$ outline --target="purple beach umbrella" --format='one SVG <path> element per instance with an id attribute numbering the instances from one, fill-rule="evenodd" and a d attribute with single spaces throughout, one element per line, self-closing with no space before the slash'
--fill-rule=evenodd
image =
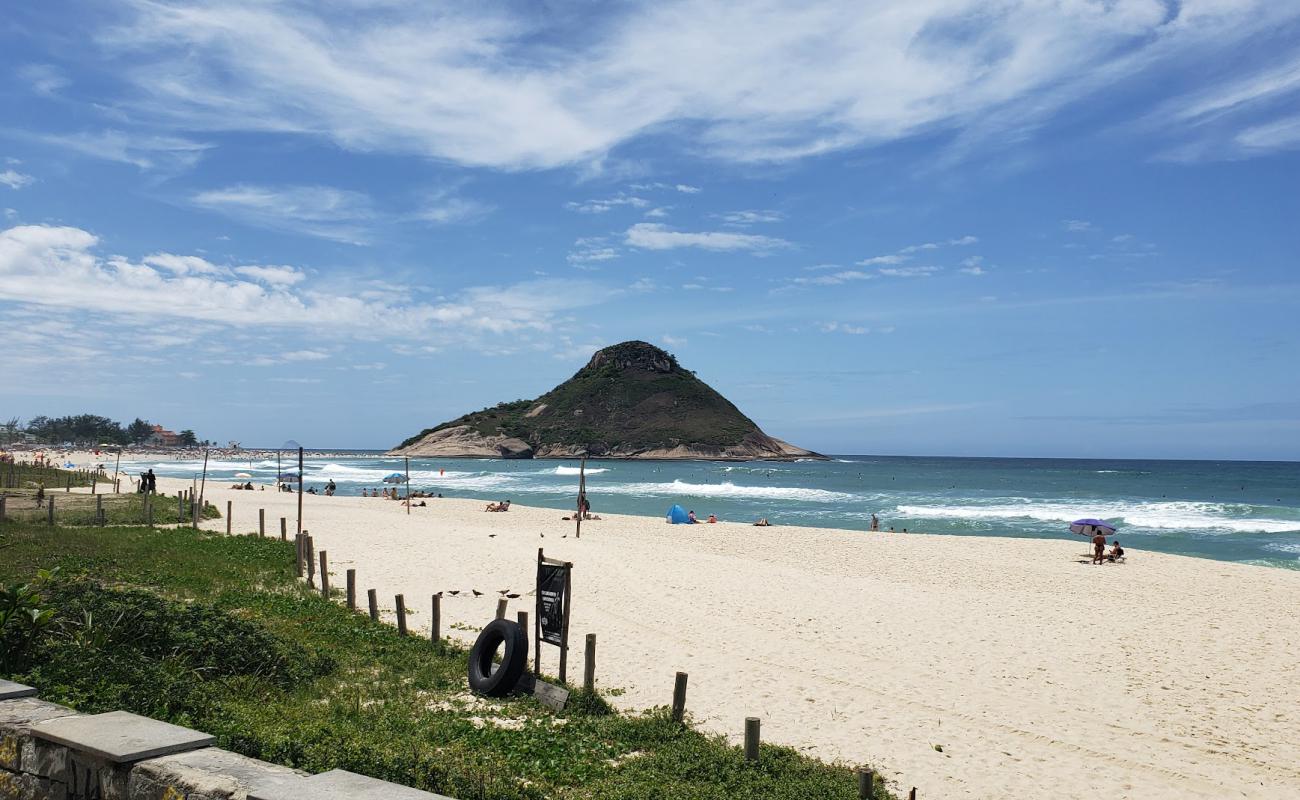
<path id="1" fill-rule="evenodd" d="M 1069 528 L 1071 532 L 1091 538 L 1099 531 L 1104 535 L 1112 535 L 1117 531 L 1115 527 L 1104 520 L 1091 518 L 1087 518 L 1074 521 Z"/>

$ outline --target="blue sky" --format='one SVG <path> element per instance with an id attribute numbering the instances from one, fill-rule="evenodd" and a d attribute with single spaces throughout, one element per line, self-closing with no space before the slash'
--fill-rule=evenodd
<path id="1" fill-rule="evenodd" d="M 599 346 L 637 337 L 666 347 L 776 436 L 829 453 L 1300 459 L 1300 5 L 1243 0 L 727 2 L 438 4 L 434 2 L 127 2 L 9 4 L 0 28 L 0 328 L 5 364 L 0 416 L 93 412 L 193 428 L 203 437 L 272 446 L 291 437 L 313 447 L 386 447 L 423 427 L 500 400 L 535 396 L 572 375 Z"/>

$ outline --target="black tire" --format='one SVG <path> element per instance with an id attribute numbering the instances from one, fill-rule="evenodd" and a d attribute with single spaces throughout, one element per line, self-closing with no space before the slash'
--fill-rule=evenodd
<path id="1" fill-rule="evenodd" d="M 484 628 L 475 641 L 469 657 L 468 678 L 471 691 L 488 696 L 503 697 L 515 689 L 527 665 L 528 657 L 528 639 L 525 631 L 515 622 L 497 618 Z M 501 663 L 497 666 L 492 662 L 497 649 L 504 643 Z"/>

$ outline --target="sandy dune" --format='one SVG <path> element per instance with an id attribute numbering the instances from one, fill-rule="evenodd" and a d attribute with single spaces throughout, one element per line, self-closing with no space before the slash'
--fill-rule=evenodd
<path id="1" fill-rule="evenodd" d="M 580 542 L 556 510 L 516 507 L 506 514 L 486 514 L 480 501 L 434 500 L 408 517 L 399 503 L 377 499 L 306 496 L 304 525 L 329 556 L 334 585 L 354 566 L 362 589 L 375 587 L 387 607 L 403 592 L 415 627 L 428 626 L 430 594 L 440 590 L 463 590 L 443 602 L 444 622 L 480 626 L 492 618 L 499 588 L 526 593 L 509 610 L 530 609 L 537 548 L 575 563 L 571 679 L 580 679 L 584 634 L 598 634 L 598 685 L 627 690 L 613 701 L 630 709 L 669 703 L 675 670 L 690 673 L 688 708 L 706 728 L 737 737 L 748 714 L 762 717 L 764 739 L 799 747 L 825 758 L 878 765 L 891 780 L 931 798 L 1300 798 L 1300 572 L 1133 551 L 1127 564 L 1096 567 L 1081 562 L 1084 542 L 881 534 L 806 528 L 729 525 L 670 526 L 656 519 L 617 516 L 586 524 Z M 254 531 L 259 507 L 266 507 L 270 532 L 288 515 L 293 532 L 294 495 L 209 488 L 206 496 L 222 508 L 233 499 L 235 531 Z M 543 668 L 555 671 L 558 651 L 547 646 Z M 473 632 L 452 630 L 450 634 L 469 642 Z"/>

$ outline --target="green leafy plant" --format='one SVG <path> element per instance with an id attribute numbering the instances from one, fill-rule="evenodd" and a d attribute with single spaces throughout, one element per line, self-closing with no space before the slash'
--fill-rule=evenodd
<path id="1" fill-rule="evenodd" d="M 10 663 L 26 655 L 37 635 L 47 628 L 54 620 L 55 612 L 53 608 L 45 607 L 42 591 L 58 572 L 57 568 L 51 570 L 41 569 L 34 580 L 27 583 L 11 585 L 0 584 L 0 669 L 9 670 Z"/>

